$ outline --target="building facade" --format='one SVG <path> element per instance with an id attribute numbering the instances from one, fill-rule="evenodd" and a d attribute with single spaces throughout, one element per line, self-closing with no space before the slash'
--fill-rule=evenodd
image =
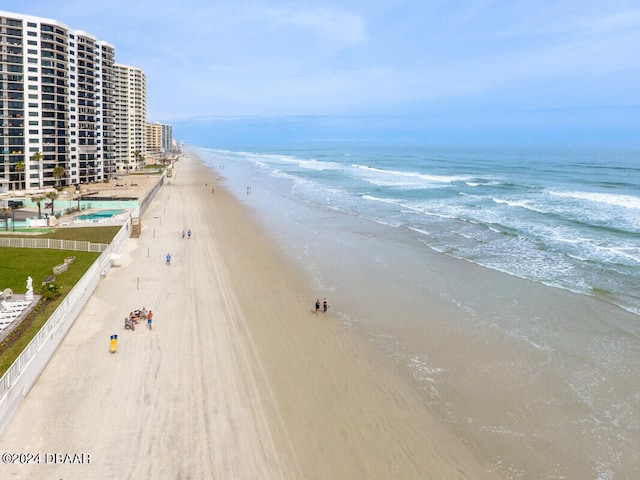
<path id="1" fill-rule="evenodd" d="M 119 169 L 130 169 L 138 164 L 145 154 L 146 120 L 146 79 L 143 70 L 115 64 L 115 47 L 83 31 L 74 30 L 55 20 L 8 12 L 0 11 L 0 192 L 36 192 L 64 186 L 106 181 L 114 177 Z"/>
<path id="2" fill-rule="evenodd" d="M 171 125 L 155 122 L 153 123 L 147 123 L 146 127 L 147 133 L 147 154 L 154 161 L 158 161 L 168 153 L 173 150 L 172 127 Z"/>
<path id="3" fill-rule="evenodd" d="M 114 69 L 115 111 L 115 128 L 116 142 L 115 146 L 116 168 L 120 173 L 139 169 L 143 167 L 147 149 L 146 114 L 146 76 L 141 69 L 125 65 L 115 64 Z"/>
<path id="4" fill-rule="evenodd" d="M 103 76 L 112 76 L 114 55 L 113 47 L 103 44 L 84 32 L 70 33 L 71 46 L 76 49 L 70 49 L 71 63 L 69 76 L 70 92 L 70 116 L 69 131 L 71 142 L 68 176 L 70 184 L 92 183 L 108 179 L 112 166 L 108 154 L 112 147 L 113 138 L 105 136 L 105 131 L 113 119 L 108 117 L 113 115 L 113 109 L 103 110 L 103 103 L 109 96 L 104 87 Z"/>

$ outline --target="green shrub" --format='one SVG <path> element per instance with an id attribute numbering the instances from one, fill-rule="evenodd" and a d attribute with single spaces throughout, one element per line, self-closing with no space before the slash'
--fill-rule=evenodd
<path id="1" fill-rule="evenodd" d="M 61 287 L 55 283 L 47 283 L 42 288 L 41 293 L 43 300 L 52 300 L 59 297 L 62 291 Z"/>

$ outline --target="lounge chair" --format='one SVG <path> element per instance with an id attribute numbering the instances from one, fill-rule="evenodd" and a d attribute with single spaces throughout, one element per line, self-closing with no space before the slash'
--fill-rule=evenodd
<path id="1" fill-rule="evenodd" d="M 22 299 L 24 300 L 14 300 L 6 302 L 7 303 L 10 305 L 17 306 L 27 306 L 31 304 L 32 302 L 32 300 L 28 300 Z"/>
<path id="2" fill-rule="evenodd" d="M 19 316 L 21 312 L 16 311 L 10 312 L 2 311 L 4 312 L 0 312 L 0 324 L 9 324 Z"/>
<path id="3" fill-rule="evenodd" d="M 11 288 L 5 288 L 3 292 L 3 297 L 5 300 L 13 297 L 13 292 Z"/>
<path id="4" fill-rule="evenodd" d="M 21 311 L 28 306 L 31 302 L 25 301 L 13 301 L 11 302 L 4 301 L 0 302 L 2 306 L 5 311 Z"/>
<path id="5" fill-rule="evenodd" d="M 4 317 L 0 316 L 0 332 L 12 324 L 17 317 Z"/>

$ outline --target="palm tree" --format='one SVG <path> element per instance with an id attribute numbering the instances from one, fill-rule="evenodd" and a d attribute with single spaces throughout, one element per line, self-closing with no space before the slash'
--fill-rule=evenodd
<path id="1" fill-rule="evenodd" d="M 52 192 L 47 192 L 45 196 L 49 199 L 51 200 L 51 213 L 53 216 L 54 212 L 54 202 L 58 197 L 58 193 L 55 191 L 50 191 Z"/>
<path id="2" fill-rule="evenodd" d="M 5 220 L 5 230 L 9 231 L 8 230 L 8 217 L 12 210 L 12 208 L 10 207 L 0 207 L 0 211 L 2 214 Z"/>
<path id="3" fill-rule="evenodd" d="M 42 188 L 42 179 L 41 170 L 43 155 L 39 152 L 35 152 L 37 153 L 33 154 L 32 159 L 38 163 L 39 181 L 39 188 Z"/>
<path id="4" fill-rule="evenodd" d="M 15 170 L 20 173 L 20 175 L 22 178 L 22 180 L 20 182 L 21 185 L 23 182 L 24 177 L 23 177 L 25 168 L 25 163 L 21 161 L 22 162 L 18 162 L 15 166 Z M 26 189 L 26 184 L 25 187 Z"/>
<path id="5" fill-rule="evenodd" d="M 60 179 L 65 175 L 66 171 L 64 167 L 60 166 L 56 166 L 53 171 L 53 176 L 56 178 L 57 182 L 57 188 L 61 187 L 60 186 Z"/>
<path id="6" fill-rule="evenodd" d="M 137 166 L 138 168 L 139 159 L 141 155 L 141 153 L 139 150 L 135 150 L 133 153 L 135 159 L 136 165 L 136 170 L 138 169 Z"/>
<path id="7" fill-rule="evenodd" d="M 38 196 L 33 196 L 32 199 L 37 205 L 38 209 L 38 219 L 42 218 L 41 217 L 41 206 L 42 200 L 43 202 L 46 197 L 43 195 L 36 195 Z"/>

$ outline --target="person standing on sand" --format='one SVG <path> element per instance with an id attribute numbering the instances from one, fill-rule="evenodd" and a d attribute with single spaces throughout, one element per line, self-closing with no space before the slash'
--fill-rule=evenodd
<path id="1" fill-rule="evenodd" d="M 319 299 L 317 299 L 315 304 L 315 308 L 316 314 L 317 316 L 319 313 L 320 307 L 320 303 Z"/>
<path id="2" fill-rule="evenodd" d="M 328 308 L 328 301 L 326 297 L 324 297 L 323 302 L 323 312 L 326 313 Z"/>
<path id="3" fill-rule="evenodd" d="M 190 229 L 188 229 L 187 235 L 190 240 L 192 233 Z"/>
<path id="4" fill-rule="evenodd" d="M 149 330 L 152 330 L 152 325 L 153 313 L 150 309 L 147 315 L 147 325 Z"/>
<path id="5" fill-rule="evenodd" d="M 167 253 L 166 258 L 166 264 L 169 265 L 170 265 L 171 261 L 171 257 L 172 258 L 170 253 Z"/>

